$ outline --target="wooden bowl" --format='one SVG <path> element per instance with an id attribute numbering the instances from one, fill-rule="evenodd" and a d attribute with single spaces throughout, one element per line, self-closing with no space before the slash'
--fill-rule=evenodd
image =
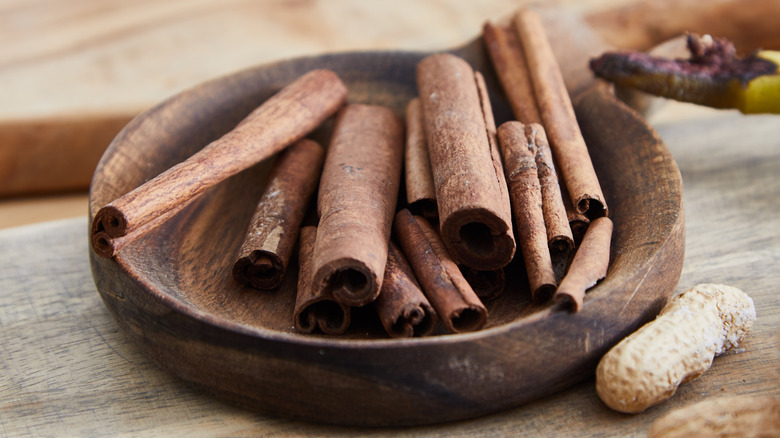
<path id="1" fill-rule="evenodd" d="M 681 178 L 676 164 L 661 140 L 640 116 L 613 97 L 607 88 L 596 86 L 578 94 L 576 110 L 615 223 L 609 275 L 589 292 L 581 312 L 574 314 L 556 306 L 531 306 L 525 284 L 510 273 L 510 286 L 499 300 L 489 304 L 489 327 L 474 333 L 410 339 L 387 339 L 366 309 L 353 317 L 354 327 L 343 337 L 299 334 L 292 327 L 296 267 L 292 266 L 281 289 L 270 293 L 247 290 L 232 280 L 231 268 L 268 169 L 263 163 L 216 186 L 146 237 L 120 251 L 114 259 L 101 258 L 90 250 L 91 267 L 100 296 L 126 334 L 160 366 L 222 398 L 268 414 L 320 422 L 371 426 L 424 424 L 469 418 L 510 408 L 560 390 L 591 376 L 600 357 L 615 343 L 656 315 L 673 291 L 681 274 L 684 244 Z M 314 68 L 334 69 L 350 88 L 349 101 L 388 105 L 401 115 L 408 100 L 416 94 L 413 70 L 426 53 L 372 52 L 330 55 L 292 60 L 246 70 L 185 91 L 137 117 L 113 140 L 95 172 L 90 193 L 90 222 L 100 207 L 143 183 L 225 133 L 257 105 L 291 80 Z M 481 44 L 479 40 L 454 51 L 487 76 L 498 122 L 508 118 L 507 108 Z"/>

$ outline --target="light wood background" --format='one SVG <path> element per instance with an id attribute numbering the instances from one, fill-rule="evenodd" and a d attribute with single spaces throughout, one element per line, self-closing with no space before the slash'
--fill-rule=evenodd
<path id="1" fill-rule="evenodd" d="M 443 0 L 397 0 L 390 2 L 352 0 L 164 0 L 0 0 L 0 85 L 0 228 L 83 215 L 86 211 L 86 188 L 100 152 L 131 117 L 176 93 L 201 82 L 248 67 L 287 58 L 355 50 L 435 50 L 457 46 L 477 36 L 485 20 L 502 18 L 530 0 L 447 1 Z M 597 11 L 627 3 L 631 0 L 556 0 L 547 4 L 559 4 L 581 11 Z"/>
<path id="2" fill-rule="evenodd" d="M 375 436 L 644 436 L 651 422 L 667 411 L 706 398 L 737 394 L 780 394 L 777 335 L 780 324 L 780 221 L 780 123 L 777 115 L 745 116 L 734 112 L 709 110 L 682 104 L 667 104 L 649 117 L 677 160 L 683 177 L 686 224 L 686 256 L 678 291 L 704 281 L 738 286 L 755 299 L 759 320 L 740 351 L 717 358 L 710 372 L 681 388 L 672 400 L 642 414 L 630 416 L 612 412 L 597 399 L 592 380 L 526 406 L 475 420 L 418 428 L 370 430 L 331 427 L 267 417 L 214 400 L 156 367 L 120 332 L 96 293 L 87 260 L 86 197 L 83 191 L 52 197 L 18 197 L 0 202 L 0 236 L 0 436 Z M 523 1 L 410 1 L 386 2 L 334 1 L 185 1 L 1 0 L 0 11 L 0 123 L 10 129 L 35 122 L 40 132 L 63 121 L 104 120 L 110 117 L 129 117 L 178 91 L 203 80 L 244 67 L 287 57 L 357 49 L 432 49 L 449 47 L 476 37 L 484 20 L 511 14 Z M 567 2 L 572 9 L 603 8 L 626 2 Z"/>

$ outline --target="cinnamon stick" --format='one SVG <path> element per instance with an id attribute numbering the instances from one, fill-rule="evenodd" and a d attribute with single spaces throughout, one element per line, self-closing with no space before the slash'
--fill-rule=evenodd
<path id="1" fill-rule="evenodd" d="M 592 218 L 606 216 L 608 212 L 607 206 L 584 140 L 581 133 L 559 66 L 548 40 L 544 26 L 537 13 L 529 9 L 521 9 L 515 17 L 514 24 L 525 54 L 539 111 L 555 158 L 576 210 Z"/>
<path id="2" fill-rule="evenodd" d="M 495 70 L 511 108 L 515 118 L 522 123 L 541 123 L 541 117 L 538 110 L 531 81 L 522 47 L 515 31 L 509 26 L 495 25 L 487 21 L 483 27 L 483 39 L 492 64 Z"/>
<path id="3" fill-rule="evenodd" d="M 529 124 L 530 130 L 529 141 L 535 145 L 536 152 L 535 159 L 538 177 L 541 188 L 543 213 L 547 234 L 548 244 L 550 251 L 565 258 L 574 248 L 574 241 L 557 174 L 544 128 L 538 124 Z"/>
<path id="4" fill-rule="evenodd" d="M 585 214 L 580 212 L 575 209 L 571 202 L 571 200 L 566 189 L 565 184 L 559 184 L 562 194 L 565 209 L 575 246 L 579 245 L 590 223 L 590 219 Z"/>
<path id="5" fill-rule="evenodd" d="M 503 292 L 506 285 L 506 276 L 504 268 L 488 271 L 476 270 L 460 264 L 459 268 L 463 276 L 474 291 L 477 296 L 483 303 L 498 298 Z"/>
<path id="6" fill-rule="evenodd" d="M 425 127 L 437 199 L 442 240 L 456 261 L 476 269 L 490 270 L 501 268 L 510 262 L 516 249 L 512 232 L 510 207 L 500 185 L 500 176 L 495 167 L 481 99 L 473 69 L 462 59 L 450 54 L 436 54 L 423 59 L 417 66 L 417 81 L 424 113 Z"/>
<path id="7" fill-rule="evenodd" d="M 498 130 L 499 140 L 502 149 L 516 227 L 516 232 L 527 273 L 532 296 L 536 302 L 543 302 L 550 298 L 556 289 L 556 281 L 549 249 L 544 218 L 542 194 L 536 167 L 536 149 L 535 138 L 540 125 L 526 125 L 516 121 L 502 123 Z"/>
<path id="8" fill-rule="evenodd" d="M 299 255 L 298 259 L 299 269 L 296 300 L 293 315 L 293 322 L 296 330 L 306 333 L 312 333 L 318 328 L 325 334 L 343 334 L 347 329 L 351 320 L 350 308 L 339 303 L 326 291 L 318 289 L 312 287 L 312 257 L 318 228 L 314 226 L 304 226 L 299 233 Z"/>
<path id="9" fill-rule="evenodd" d="M 480 72 L 475 71 L 475 84 L 476 84 L 486 130 L 490 150 L 491 162 L 498 186 L 500 203 L 505 206 L 510 215 L 509 225 L 511 234 L 511 209 L 508 189 L 503 164 L 500 148 L 498 144 L 497 133 L 497 129 L 486 83 L 484 77 Z"/>
<path id="10" fill-rule="evenodd" d="M 595 285 L 598 281 L 606 276 L 609 263 L 611 238 L 613 226 L 612 221 L 607 217 L 602 217 L 591 221 L 580 245 L 575 254 L 568 271 L 556 291 L 554 298 L 556 302 L 568 304 L 572 311 L 576 312 L 580 310 L 583 303 L 586 290 Z"/>
<path id="11" fill-rule="evenodd" d="M 409 209 L 429 219 L 434 219 L 438 217 L 435 190 L 425 134 L 422 107 L 419 98 L 413 98 L 406 107 L 406 137 L 404 161 L 405 181 L 406 196 Z"/>
<path id="12" fill-rule="evenodd" d="M 302 139 L 280 153 L 270 172 L 267 185 L 249 225 L 247 233 L 232 271 L 234 278 L 240 283 L 260 289 L 274 289 L 280 285 L 293 251 L 306 208 L 317 186 L 324 157 L 324 148 L 316 142 L 308 139 Z"/>
<path id="13" fill-rule="evenodd" d="M 402 121 L 390 109 L 379 106 L 352 104 L 341 110 L 337 118 L 323 169 L 318 196 L 319 230 L 314 252 L 314 271 L 313 286 L 318 289 L 328 289 L 339 302 L 351 306 L 362 306 L 374 300 L 380 292 L 388 251 L 388 244 L 398 193 L 403 154 L 404 130 Z"/>
<path id="14" fill-rule="evenodd" d="M 414 216 L 406 208 L 396 214 L 393 227 L 399 243 L 426 295 L 446 329 L 453 333 L 467 332 L 481 329 L 487 322 L 487 310 L 463 276 L 433 227 L 422 216 Z"/>
<path id="15" fill-rule="evenodd" d="M 483 26 L 483 39 L 492 63 L 509 102 L 516 120 L 526 124 L 542 124 L 524 51 L 520 41 L 512 25 L 495 25 L 489 22 Z M 536 164 L 542 192 L 544 217 L 551 251 L 564 258 L 574 247 L 572 232 L 567 218 L 565 205 L 563 201 L 560 184 L 544 129 L 540 126 L 536 140 L 537 146 Z"/>
<path id="16" fill-rule="evenodd" d="M 423 293 L 416 279 L 408 262 L 396 245 L 390 242 L 388 257 L 381 292 L 374 303 L 383 326 L 389 335 L 393 337 L 404 337 L 425 336 L 431 333 L 438 321 L 438 317 Z"/>
<path id="17" fill-rule="evenodd" d="M 269 157 L 302 137 L 315 128 L 336 111 L 346 101 L 347 89 L 335 73 L 327 70 L 315 70 L 304 75 L 284 88 L 253 111 L 232 130 L 187 159 L 100 209 L 95 216 L 91 228 L 92 247 L 98 255 L 109 257 L 114 255 L 113 239 L 132 234 L 136 238 L 153 228 L 148 226 L 161 216 L 180 210 L 208 188 Z"/>

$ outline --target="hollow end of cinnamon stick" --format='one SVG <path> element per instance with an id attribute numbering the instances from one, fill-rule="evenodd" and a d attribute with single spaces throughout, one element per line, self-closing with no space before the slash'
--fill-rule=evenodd
<path id="1" fill-rule="evenodd" d="M 574 219 L 570 220 L 570 226 L 572 230 L 573 237 L 575 244 L 575 248 L 581 241 L 584 236 L 590 222 L 584 217 L 581 219 Z"/>
<path id="2" fill-rule="evenodd" d="M 407 207 L 413 214 L 422 216 L 429 220 L 436 220 L 438 217 L 438 207 L 435 199 L 421 199 L 414 202 L 409 203 Z"/>
<path id="3" fill-rule="evenodd" d="M 323 333 L 331 335 L 343 334 L 347 329 L 350 321 L 349 314 L 349 309 L 332 300 L 323 298 L 316 301 L 311 302 L 300 311 L 295 321 L 296 330 L 306 333 L 313 333 L 318 327 Z"/>
<path id="4" fill-rule="evenodd" d="M 448 216 L 441 226 L 441 237 L 454 260 L 459 263 L 480 270 L 492 270 L 499 269 L 507 265 L 512 259 L 516 249 L 516 245 L 511 228 L 508 228 L 505 221 L 488 210 L 480 208 L 468 209 L 464 208 Z"/>
<path id="5" fill-rule="evenodd" d="M 402 311 L 398 316 L 394 322 L 385 328 L 390 336 L 399 338 L 402 337 L 421 337 L 430 334 L 433 330 L 437 321 L 436 316 L 432 309 L 428 309 L 418 306 L 409 306 Z"/>
<path id="6" fill-rule="evenodd" d="M 91 243 L 92 247 L 96 254 L 103 257 L 110 258 L 114 256 L 115 250 L 113 243 L 113 239 L 109 236 L 107 232 L 102 230 L 92 234 L 91 239 Z"/>
<path id="7" fill-rule="evenodd" d="M 112 258 L 116 252 L 116 250 L 113 239 L 124 236 L 127 232 L 127 220 L 120 210 L 110 205 L 106 205 L 99 210 L 93 219 L 90 232 L 90 236 L 91 245 L 95 253 L 103 257 Z"/>
<path id="8" fill-rule="evenodd" d="M 606 216 L 607 212 L 606 205 L 600 198 L 585 194 L 577 199 L 575 205 L 577 211 L 592 220 L 597 218 Z"/>
<path id="9" fill-rule="evenodd" d="M 554 303 L 562 308 L 567 310 L 573 313 L 579 312 L 582 308 L 584 301 L 584 293 L 582 294 L 575 292 L 560 291 L 555 293 L 553 299 Z"/>
<path id="10" fill-rule="evenodd" d="M 277 288 L 282 282 L 285 272 L 285 265 L 278 255 L 272 252 L 260 250 L 257 250 L 244 257 L 239 258 L 234 264 L 232 272 L 234 278 L 237 282 L 262 290 L 268 290 Z"/>
<path id="11" fill-rule="evenodd" d="M 313 333 L 318 327 L 324 333 L 333 335 L 345 333 L 350 323 L 351 317 L 349 308 L 333 300 L 332 296 L 325 291 L 312 288 L 312 263 L 313 249 L 318 229 L 314 226 L 303 226 L 299 233 L 299 267 L 296 300 L 293 312 L 293 323 L 296 330 L 305 333 Z"/>
<path id="12" fill-rule="evenodd" d="M 375 308 L 382 324 L 388 334 L 392 337 L 406 337 L 425 336 L 431 333 L 438 321 L 437 314 L 424 294 L 403 252 L 391 241 L 389 247 L 387 264 L 385 270 L 381 291 L 375 302 Z"/>
<path id="13" fill-rule="evenodd" d="M 506 283 L 506 278 L 504 269 L 492 270 L 476 270 L 462 264 L 459 268 L 464 277 L 476 294 L 483 302 L 495 299 L 503 293 Z"/>
<path id="14" fill-rule="evenodd" d="M 371 269 L 357 260 L 349 260 L 339 259 L 322 267 L 319 271 L 320 275 L 324 272 L 328 277 L 315 278 L 313 283 L 314 287 L 319 287 L 330 292 L 336 301 L 348 306 L 359 307 L 367 304 L 375 300 L 379 294 L 379 285 Z"/>
<path id="15" fill-rule="evenodd" d="M 574 239 L 567 236 L 556 236 L 548 241 L 548 245 L 550 250 L 553 255 L 560 257 L 566 257 L 574 248 Z"/>
<path id="16" fill-rule="evenodd" d="M 445 321 L 445 324 L 450 331 L 454 333 L 462 333 L 475 331 L 481 329 L 487 323 L 487 313 L 484 307 L 476 306 L 469 306 L 452 313 L 447 321 Z"/>
<path id="17" fill-rule="evenodd" d="M 112 205 L 106 205 L 100 209 L 93 220 L 93 234 L 103 231 L 109 236 L 113 238 L 125 235 L 127 231 L 127 219 L 121 211 Z"/>
<path id="18" fill-rule="evenodd" d="M 542 284 L 532 291 L 532 298 L 534 302 L 539 303 L 545 303 L 552 299 L 555 294 L 557 288 L 556 284 L 548 283 L 550 284 Z"/>

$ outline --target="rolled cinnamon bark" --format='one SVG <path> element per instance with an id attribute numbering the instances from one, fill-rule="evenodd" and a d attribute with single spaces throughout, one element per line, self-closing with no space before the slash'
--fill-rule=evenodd
<path id="1" fill-rule="evenodd" d="M 551 298 L 556 288 L 556 280 L 547 239 L 542 202 L 542 194 L 536 164 L 535 137 L 540 125 L 526 125 L 516 121 L 502 123 L 498 130 L 499 140 L 503 154 L 514 218 L 516 223 L 516 233 L 526 269 L 533 299 L 538 302 L 543 302 Z"/>
<path id="2" fill-rule="evenodd" d="M 612 221 L 607 217 L 602 217 L 591 221 L 581 243 L 574 256 L 567 272 L 555 293 L 554 298 L 556 302 L 568 303 L 572 311 L 576 312 L 580 310 L 583 303 L 586 290 L 593 286 L 607 275 L 610 256 L 610 246 L 613 227 Z"/>
<path id="3" fill-rule="evenodd" d="M 314 268 L 313 288 L 330 290 L 337 301 L 350 306 L 361 306 L 375 300 L 381 288 L 388 251 L 388 245 L 398 194 L 403 153 L 404 129 L 402 121 L 390 109 L 379 106 L 353 104 L 344 108 L 338 115 L 324 164 L 318 196 L 319 227 L 314 253 Z"/>
<path id="4" fill-rule="evenodd" d="M 510 234 L 511 232 L 511 208 L 509 194 L 503 164 L 502 156 L 497 137 L 497 129 L 489 97 L 487 86 L 483 75 L 478 70 L 475 74 L 475 80 L 485 123 L 486 131 L 490 148 L 491 161 L 498 186 L 500 204 L 505 206 L 509 214 Z"/>
<path id="5" fill-rule="evenodd" d="M 153 228 L 147 225 L 161 223 L 157 218 L 180 210 L 210 187 L 265 159 L 306 135 L 341 107 L 346 98 L 347 89 L 335 73 L 327 70 L 315 70 L 304 75 L 284 88 L 253 111 L 231 131 L 211 143 L 189 158 L 100 209 L 96 214 L 91 225 L 92 247 L 98 255 L 112 257 L 115 251 L 112 240 L 127 235 L 140 236 L 139 231 L 147 232 Z"/>
<path id="6" fill-rule="evenodd" d="M 535 144 L 536 150 L 535 158 L 538 177 L 541 188 L 543 213 L 545 225 L 547 232 L 548 245 L 552 253 L 565 257 L 574 249 L 574 241 L 557 174 L 544 128 L 538 124 L 530 124 L 531 135 L 529 140 Z"/>
<path id="7" fill-rule="evenodd" d="M 580 243 L 590 223 L 590 219 L 585 214 L 578 211 L 574 207 L 571 202 L 571 199 L 565 186 L 565 184 L 559 184 L 562 193 L 561 194 L 563 200 L 567 218 L 569 222 L 569 226 L 572 232 L 572 236 L 574 241 L 575 247 Z"/>
<path id="8" fill-rule="evenodd" d="M 413 98 L 406 107 L 406 137 L 404 161 L 405 186 L 408 208 L 416 214 L 419 214 L 429 219 L 434 219 L 438 217 L 435 190 L 424 127 L 422 108 L 419 98 Z"/>
<path id="9" fill-rule="evenodd" d="M 299 255 L 298 259 L 299 269 L 296 300 L 293 315 L 293 323 L 296 330 L 306 333 L 312 333 L 318 328 L 324 333 L 333 335 L 345 333 L 350 323 L 351 316 L 349 307 L 338 303 L 327 291 L 312 288 L 312 256 L 317 233 L 317 228 L 313 226 L 304 226 L 299 233 Z"/>
<path id="10" fill-rule="evenodd" d="M 292 254 L 306 209 L 318 183 L 324 157 L 324 148 L 316 142 L 308 139 L 302 139 L 280 153 L 269 175 L 267 185 L 249 225 L 247 233 L 232 271 L 234 278 L 240 283 L 260 289 L 274 289 L 280 285 Z"/>
<path id="11" fill-rule="evenodd" d="M 487 322 L 487 310 L 463 276 L 454 261 L 450 256 L 436 232 L 426 219 L 420 216 L 413 216 L 406 208 L 396 214 L 393 227 L 399 243 L 426 295 L 446 329 L 452 333 L 468 332 L 481 329 Z"/>
<path id="12" fill-rule="evenodd" d="M 521 9 L 515 17 L 514 24 L 525 54 L 539 110 L 555 160 L 558 165 L 572 201 L 572 205 L 580 212 L 591 218 L 605 216 L 609 212 L 586 145 L 583 138 L 557 61 L 548 40 L 544 26 L 538 14 L 530 9 Z"/>
<path id="13" fill-rule="evenodd" d="M 515 119 L 523 123 L 541 123 L 541 117 L 538 110 L 531 81 L 522 47 L 513 28 L 509 26 L 494 25 L 488 22 L 483 27 L 483 39 L 492 63 L 514 115 Z"/>
<path id="14" fill-rule="evenodd" d="M 442 240 L 456 261 L 476 269 L 489 270 L 501 268 L 510 262 L 516 249 L 512 232 L 510 207 L 502 192 L 494 163 L 481 100 L 474 71 L 464 60 L 450 54 L 436 54 L 423 59 L 417 66 L 417 81 L 424 113 L 425 127 L 437 199 Z"/>
<path id="15" fill-rule="evenodd" d="M 484 302 L 496 299 L 503 293 L 506 283 L 506 276 L 504 268 L 496 270 L 488 271 L 477 270 L 461 265 L 459 268 L 462 274 L 480 300 Z"/>
<path id="16" fill-rule="evenodd" d="M 405 256 L 391 240 L 389 248 L 388 258 L 381 291 L 375 302 L 375 306 L 382 324 L 388 334 L 393 337 L 413 337 L 425 336 L 431 333 L 438 321 L 437 315 L 422 291 Z"/>

